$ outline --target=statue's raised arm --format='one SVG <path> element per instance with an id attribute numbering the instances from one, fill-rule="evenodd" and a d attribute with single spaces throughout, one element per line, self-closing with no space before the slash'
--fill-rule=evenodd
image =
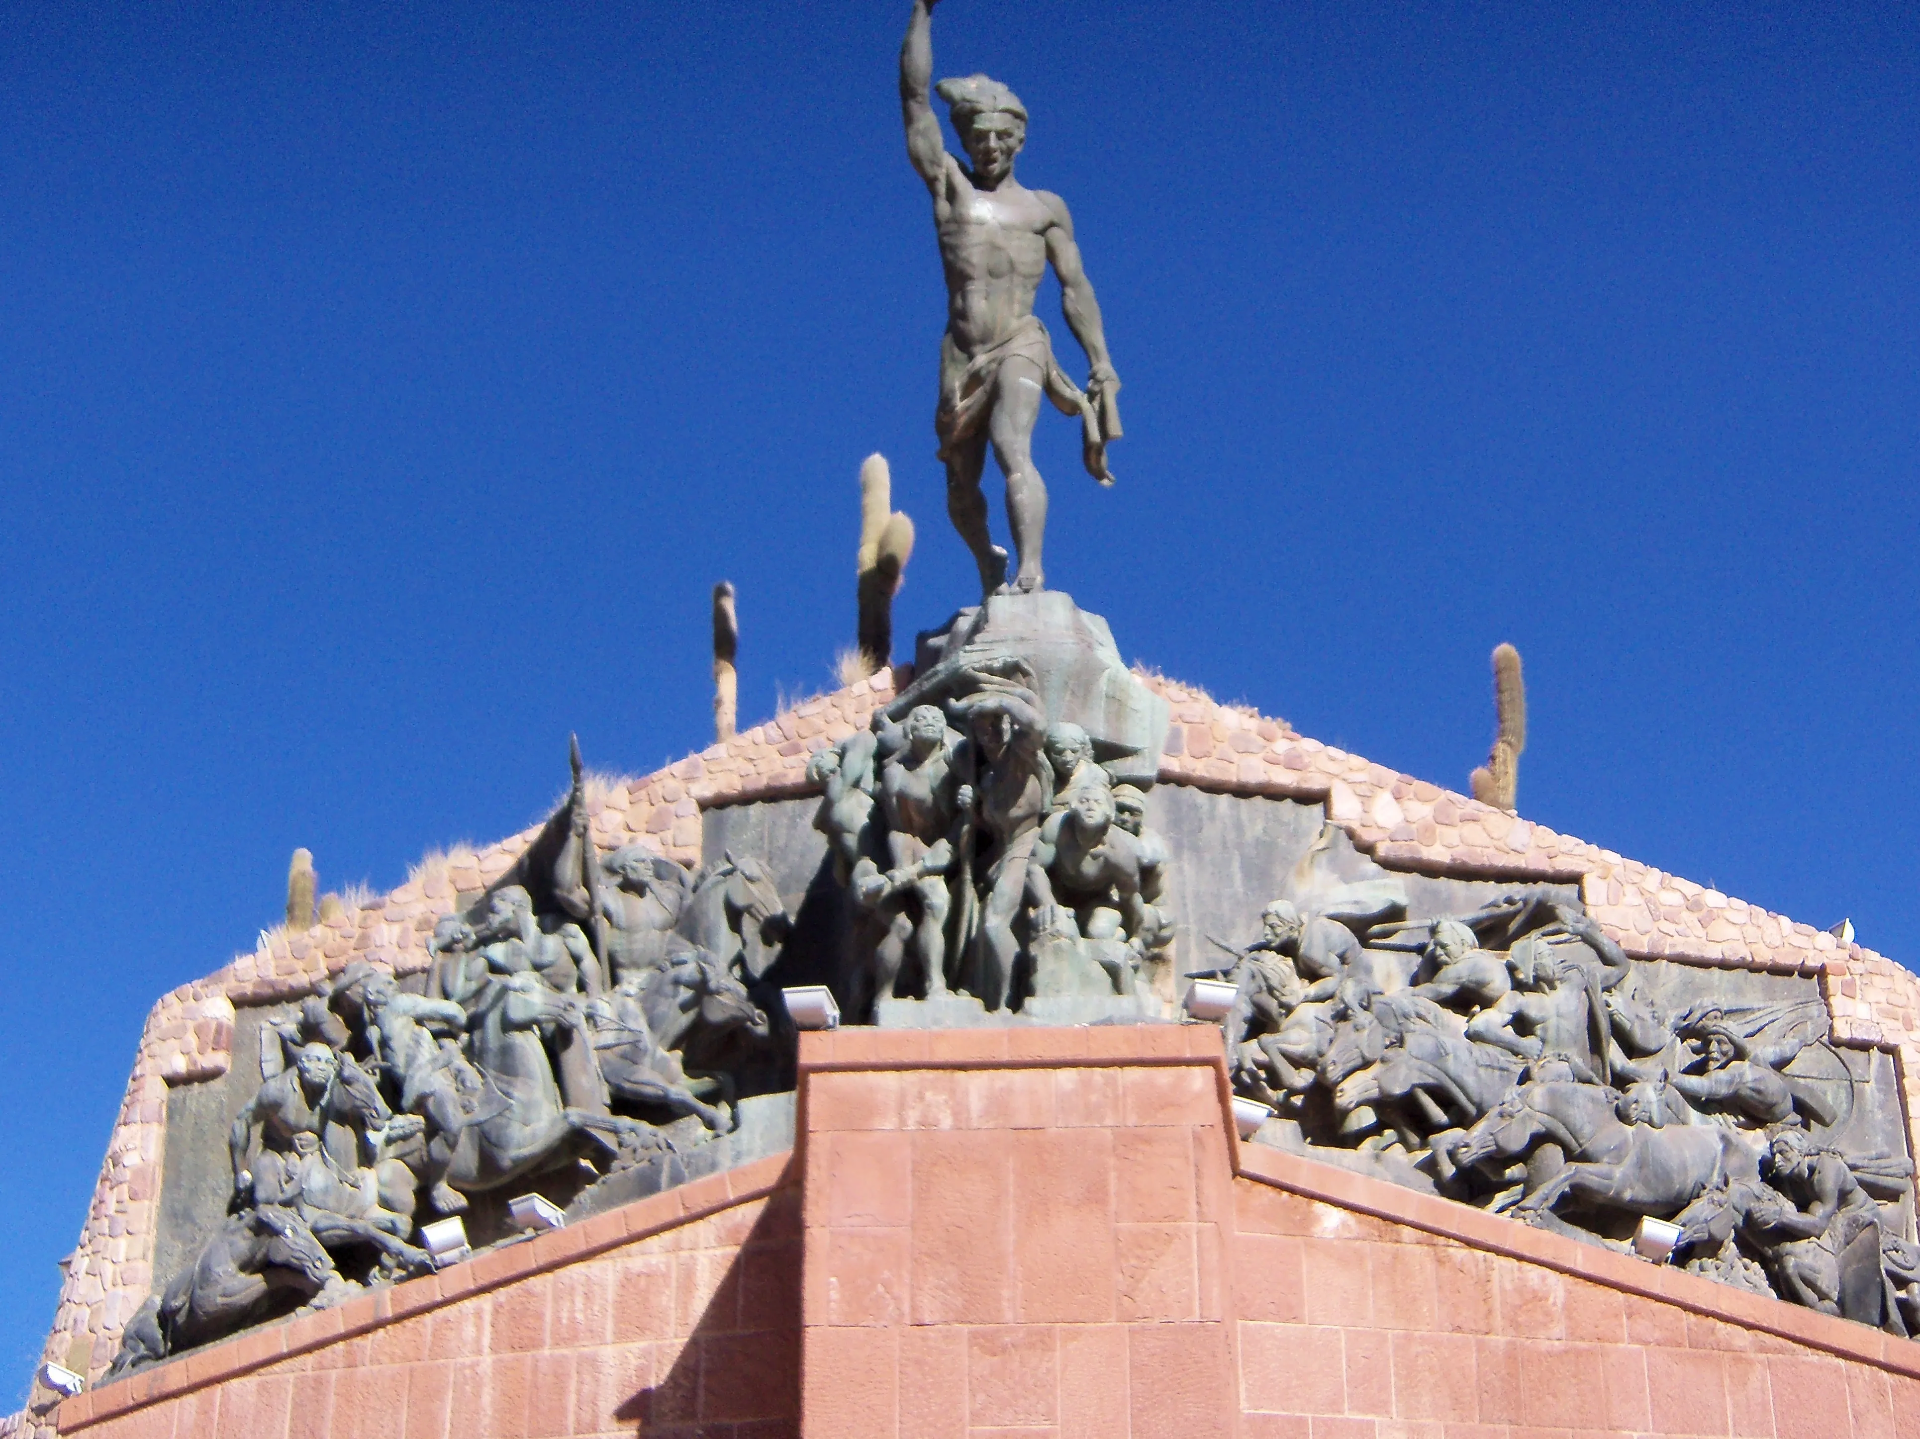
<path id="1" fill-rule="evenodd" d="M 915 0 L 900 58 L 900 93 L 910 162 L 939 199 L 943 194 L 946 168 L 949 162 L 938 117 L 931 108 L 932 56 L 930 33 L 930 12 L 936 0 Z"/>

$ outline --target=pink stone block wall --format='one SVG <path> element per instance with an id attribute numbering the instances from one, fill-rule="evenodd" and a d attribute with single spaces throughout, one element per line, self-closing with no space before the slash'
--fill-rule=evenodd
<path id="1" fill-rule="evenodd" d="M 895 1034 L 853 1031 L 803 1040 L 805 1274 L 802 1411 L 807 1439 L 1053 1439 L 1225 1435 L 1271 1439 L 1574 1439 L 1581 1435 L 1709 1435 L 1732 1439 L 1920 1439 L 1920 1346 L 1878 1332 L 1232 1138 L 1218 1034 L 1193 1028 Z"/>
<path id="2" fill-rule="evenodd" d="M 783 1158 L 752 1167 L 772 1174 L 722 1176 L 474 1261 L 335 1310 L 253 1332 L 62 1406 L 60 1432 L 95 1439 L 535 1439 L 539 1436 L 683 1435 L 683 1439 L 792 1439 L 798 1404 L 800 1232 L 798 1191 L 789 1184 L 732 1204 L 731 1193 L 779 1176 Z M 684 1204 L 720 1203 L 706 1216 L 682 1220 Z M 652 1233 L 628 1239 L 627 1230 L 661 1223 Z"/>
<path id="3" fill-rule="evenodd" d="M 1572 1439 L 1581 1433 L 1710 1436 L 1748 1439 L 1883 1439 L 1920 1434 L 1920 1379 L 1664 1302 L 1241 1179 L 1236 1181 L 1235 1307 L 1241 1360 L 1238 1395 L 1249 1439 L 1523 1439 Z"/>
<path id="4" fill-rule="evenodd" d="M 709 1178 L 319 1314 L 260 1328 L 60 1406 L 60 1432 L 102 1439 L 524 1439 L 548 1435 L 750 1439 L 1163 1439 L 1568 1439 L 1651 1435 L 1762 1439 L 1920 1439 L 1920 1344 L 1233 1138 L 1218 1030 L 1199 1025 L 913 1033 L 865 1030 L 802 1036 L 799 1152 Z"/>
<path id="5" fill-rule="evenodd" d="M 838 1037 L 838 1063 L 892 1064 L 918 1047 L 937 1058 L 984 1067 L 827 1069 L 809 1075 L 805 1096 L 806 1225 L 804 1431 L 812 1439 L 954 1439 L 1009 1434 L 1079 1439 L 1231 1435 L 1235 1429 L 1225 1249 L 1231 1214 L 1230 1166 L 1211 1037 L 1194 1059 L 1186 1032 L 1166 1029 L 1186 1063 L 1126 1066 L 1088 1054 L 1084 1064 L 1059 1065 L 1060 1031 L 1003 1031 L 917 1036 L 848 1032 Z M 1047 1067 L 1012 1066 L 1024 1049 L 1036 1056 L 1034 1034 L 1054 1036 Z"/>

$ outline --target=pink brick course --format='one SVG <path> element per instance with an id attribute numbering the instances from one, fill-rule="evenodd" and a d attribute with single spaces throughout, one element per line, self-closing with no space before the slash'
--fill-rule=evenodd
<path id="1" fill-rule="evenodd" d="M 1293 733 L 1284 723 L 1219 705 L 1198 691 L 1158 677 L 1147 680 L 1172 706 L 1173 727 L 1160 772 L 1163 783 L 1321 803 L 1361 849 L 1389 868 L 1465 877 L 1578 880 L 1589 908 L 1630 955 L 1818 976 L 1832 1013 L 1836 1040 L 1896 1053 L 1911 1117 L 1920 1113 L 1920 982 L 1890 959 L 1817 930 Z M 275 935 L 216 973 L 161 998 L 151 1013 L 77 1248 L 70 1260 L 44 1357 L 102 1372 L 117 1349 L 121 1328 L 149 1289 L 168 1085 L 222 1076 L 231 1062 L 233 1007 L 303 997 L 317 979 L 361 958 L 406 974 L 424 967 L 433 924 L 506 874 L 538 833 L 536 826 L 300 936 Z M 591 802 L 593 834 L 602 849 L 640 841 L 689 864 L 698 859 L 701 810 L 729 803 L 806 794 L 806 759 L 861 727 L 910 675 L 903 668 L 817 699 Z M 0 1421 L 0 1436 L 33 1431 L 25 1416 Z"/>

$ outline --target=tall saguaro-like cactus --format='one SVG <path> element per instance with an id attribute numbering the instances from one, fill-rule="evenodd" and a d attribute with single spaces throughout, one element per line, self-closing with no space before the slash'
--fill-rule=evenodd
<path id="1" fill-rule="evenodd" d="M 1471 785 L 1474 798 L 1494 807 L 1510 811 L 1516 808 L 1518 757 L 1525 749 L 1527 724 L 1525 688 L 1520 655 L 1511 644 L 1503 642 L 1492 651 L 1498 730 L 1486 765 L 1472 771 Z"/>
<path id="2" fill-rule="evenodd" d="M 308 931 L 315 923 L 315 902 L 317 878 L 310 851 L 304 847 L 294 850 L 289 870 L 286 909 L 286 927 L 289 932 L 298 933 Z"/>
<path id="3" fill-rule="evenodd" d="M 714 586 L 712 601 L 712 637 L 714 692 L 713 705 L 716 741 L 724 741 L 735 736 L 737 721 L 737 674 L 735 666 L 738 640 L 738 629 L 734 588 L 730 582 L 722 581 Z"/>
<path id="4" fill-rule="evenodd" d="M 891 663 L 892 647 L 891 606 L 912 551 L 915 535 L 911 519 L 904 513 L 891 511 L 889 465 L 883 456 L 875 452 L 862 463 L 859 476 L 861 491 L 861 528 L 857 560 L 857 646 L 862 673 L 870 674 Z"/>

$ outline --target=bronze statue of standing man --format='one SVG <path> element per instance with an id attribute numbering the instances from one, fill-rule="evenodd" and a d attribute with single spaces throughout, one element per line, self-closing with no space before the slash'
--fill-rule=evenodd
<path id="1" fill-rule="evenodd" d="M 929 14 L 936 0 L 915 0 L 902 52 L 900 85 L 909 157 L 933 195 L 934 215 L 949 292 L 949 319 L 942 349 L 940 402 L 935 421 L 947 470 L 949 516 L 976 558 L 985 594 L 1044 589 L 1042 550 L 1048 497 L 1029 450 L 1043 392 L 1065 413 L 1082 417 L 1085 467 L 1102 484 L 1113 483 L 1105 458 L 1105 443 L 1121 435 L 1116 396 L 1121 385 L 1109 359 L 1098 304 L 1083 270 L 1067 206 L 1056 194 L 1023 188 L 1013 177 L 1013 161 L 1024 143 L 1028 113 L 1011 90 L 981 74 L 938 84 L 970 163 L 964 166 L 947 152 L 930 100 L 932 69 Z M 1056 365 L 1047 331 L 1033 311 L 1035 295 L 1050 260 L 1060 281 L 1066 322 L 1089 356 L 1090 376 L 1085 394 Z M 1006 480 L 1008 513 L 1018 567 L 1009 583 L 1006 552 L 992 543 L 981 479 L 989 442 Z"/>

